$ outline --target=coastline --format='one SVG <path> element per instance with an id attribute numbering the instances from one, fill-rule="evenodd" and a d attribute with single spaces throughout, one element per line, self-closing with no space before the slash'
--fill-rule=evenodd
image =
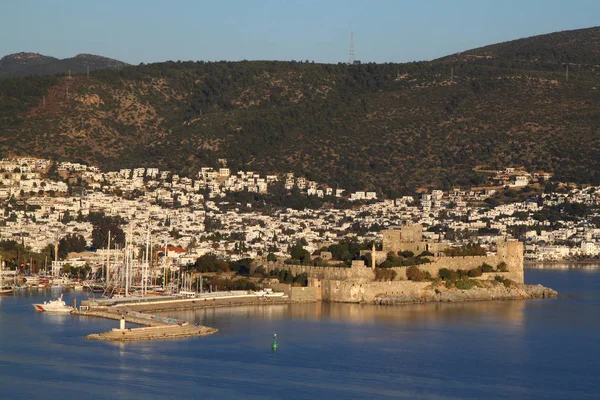
<path id="1" fill-rule="evenodd" d="M 201 309 L 247 306 L 262 306 L 313 303 L 319 301 L 299 301 L 286 298 L 238 298 L 232 299 L 220 298 L 208 300 L 189 299 L 184 301 L 132 304 L 104 307 L 97 307 L 84 311 L 76 310 L 71 314 L 86 317 L 95 317 L 116 320 L 121 320 L 121 327 L 105 332 L 86 335 L 85 339 L 126 342 L 173 339 L 205 336 L 219 332 L 216 328 L 201 326 L 185 321 L 155 315 L 155 313 Z M 358 303 L 380 305 L 403 305 L 433 302 L 471 302 L 505 300 L 520 300 L 554 298 L 558 297 L 558 291 L 539 285 L 527 285 L 505 286 L 501 284 L 490 283 L 489 286 L 472 288 L 467 290 L 457 289 L 448 289 L 430 286 L 418 292 L 390 295 L 380 294 L 370 301 L 349 301 L 350 303 Z M 143 326 L 142 327 L 124 328 L 124 322 Z M 348 301 L 332 301 L 334 303 L 344 303 Z"/>
<path id="2" fill-rule="evenodd" d="M 527 285 L 523 284 L 515 287 L 507 287 L 500 285 L 484 288 L 474 288 L 467 290 L 460 290 L 456 289 L 440 291 L 441 290 L 427 290 L 422 295 L 416 296 L 412 295 L 380 296 L 376 297 L 372 304 L 387 305 L 415 304 L 433 302 L 471 302 L 484 301 L 507 300 L 518 300 L 541 299 L 554 298 L 558 297 L 558 292 L 550 288 L 545 287 L 541 285 Z"/>

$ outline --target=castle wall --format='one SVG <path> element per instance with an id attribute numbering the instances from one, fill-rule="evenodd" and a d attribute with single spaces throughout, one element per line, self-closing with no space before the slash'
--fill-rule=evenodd
<path id="1" fill-rule="evenodd" d="M 321 267 L 298 265 L 289 265 L 278 262 L 265 264 L 266 271 L 270 272 L 276 269 L 286 270 L 295 275 L 306 273 L 309 279 L 310 289 L 294 294 L 292 286 L 288 291 L 291 299 L 295 294 L 299 298 L 321 298 L 326 301 L 345 302 L 371 302 L 379 295 L 398 297 L 417 298 L 428 295 L 424 288 L 430 285 L 430 282 L 415 282 L 406 280 L 406 271 L 408 267 L 397 267 L 393 268 L 397 275 L 394 281 L 382 282 L 375 282 L 375 272 L 361 261 L 353 261 L 351 268 L 337 267 Z M 523 243 L 516 241 L 507 242 L 502 239 L 498 239 L 497 254 L 489 256 L 466 256 L 460 257 L 439 256 L 447 244 L 423 242 L 421 225 L 408 224 L 400 230 L 383 230 L 383 251 L 374 254 L 378 261 L 390 251 L 396 252 L 409 250 L 416 254 L 426 251 L 434 253 L 436 257 L 430 257 L 431 263 L 416 266 L 421 270 L 429 272 L 432 277 L 438 277 L 440 269 L 445 268 L 452 270 L 469 270 L 480 266 L 485 263 L 495 267 L 502 262 L 506 263 L 508 272 L 499 272 L 485 273 L 477 279 L 493 279 L 497 274 L 518 283 L 524 283 L 523 262 L 524 264 Z"/>
<path id="2" fill-rule="evenodd" d="M 440 269 L 445 268 L 453 270 L 463 269 L 468 270 L 478 267 L 485 263 L 495 267 L 502 262 L 506 263 L 508 272 L 501 275 L 518 283 L 524 283 L 522 243 L 518 242 L 504 242 L 500 241 L 498 245 L 498 254 L 489 256 L 463 256 L 451 257 L 447 256 L 430 258 L 431 262 L 427 264 L 422 264 L 417 266 L 420 270 L 429 272 L 432 277 L 438 277 Z M 328 280 L 373 281 L 375 277 L 374 271 L 366 266 L 354 265 L 350 268 L 338 267 L 322 267 L 298 265 L 291 265 L 280 263 L 266 263 L 265 268 L 268 272 L 277 269 L 290 271 L 294 275 L 306 273 L 309 279 Z M 406 267 L 396 267 L 392 268 L 397 273 L 395 281 L 401 281 L 406 280 Z M 489 273 L 492 278 L 498 273 Z"/>
<path id="3" fill-rule="evenodd" d="M 429 282 L 396 281 L 392 282 L 352 282 L 333 280 L 323 281 L 323 300 L 334 302 L 348 302 L 353 303 L 374 301 L 377 296 L 382 294 L 399 296 L 416 297 L 421 297 L 426 296 L 426 292 L 424 288 L 432 284 Z"/>
<path id="4" fill-rule="evenodd" d="M 320 288 L 314 287 L 296 287 L 289 284 L 281 283 L 267 285 L 277 292 L 282 292 L 287 295 L 289 299 L 296 301 L 315 301 L 320 299 Z"/>
<path id="5" fill-rule="evenodd" d="M 295 276 L 304 273 L 306 273 L 309 279 L 313 279 L 324 280 L 328 279 L 345 280 L 363 280 L 370 281 L 374 280 L 374 271 L 363 264 L 362 266 L 355 265 L 349 268 L 343 267 L 324 267 L 286 264 L 277 262 L 270 262 L 265 265 L 264 266 L 268 274 L 276 269 L 283 270 L 287 270 Z"/>
<path id="6" fill-rule="evenodd" d="M 469 270 L 477 267 L 485 263 L 495 267 L 501 262 L 506 262 L 509 271 L 504 273 L 494 272 L 488 274 L 492 276 L 500 275 L 519 283 L 524 283 L 523 268 L 523 264 L 518 265 L 510 264 L 516 261 L 508 257 L 503 257 L 496 255 L 494 256 L 476 256 L 454 257 L 441 257 L 431 258 L 432 262 L 427 264 L 423 264 L 416 266 L 422 271 L 426 271 L 430 273 L 432 277 L 437 277 L 440 269 L 444 268 L 452 270 L 460 270 L 458 269 Z M 395 267 L 391 268 L 396 272 L 396 276 L 395 280 L 407 280 L 406 271 L 408 267 Z"/>

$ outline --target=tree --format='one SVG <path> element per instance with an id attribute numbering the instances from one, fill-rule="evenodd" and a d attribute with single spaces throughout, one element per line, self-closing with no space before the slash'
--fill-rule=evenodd
<path id="1" fill-rule="evenodd" d="M 58 254 L 61 259 L 65 259 L 68 253 L 73 252 L 81 252 L 85 250 L 86 245 L 86 241 L 84 237 L 78 234 L 73 233 L 66 236 L 60 239 L 58 249 Z"/>
<path id="2" fill-rule="evenodd" d="M 105 216 L 103 213 L 99 216 L 88 217 L 91 221 L 93 225 L 92 238 L 92 244 L 97 248 L 106 248 L 108 244 L 108 236 L 110 231 L 111 239 L 111 248 L 115 245 L 124 246 L 125 242 L 125 234 L 121 227 L 123 220 L 118 217 L 113 217 Z"/>
<path id="3" fill-rule="evenodd" d="M 310 263 L 310 253 L 306 250 L 305 250 L 301 244 L 297 244 L 290 249 L 290 253 L 291 257 L 293 260 L 297 260 L 302 264 L 306 264 Z"/>
<path id="4" fill-rule="evenodd" d="M 70 213 L 68 210 L 64 212 L 62 218 L 61 217 L 61 222 L 66 225 L 67 224 L 72 221 L 73 221 L 73 217 L 71 217 Z"/>
<path id="5" fill-rule="evenodd" d="M 407 268 L 406 275 L 408 280 L 417 281 L 421 281 L 425 280 L 425 275 L 418 267 L 414 266 L 411 266 Z"/>
<path id="6" fill-rule="evenodd" d="M 197 272 L 229 272 L 230 270 L 229 264 L 225 260 L 218 258 L 214 253 L 209 253 L 203 255 L 196 260 L 193 267 Z"/>
<path id="7" fill-rule="evenodd" d="M 214 231 L 222 228 L 222 224 L 220 220 L 218 218 L 214 217 L 206 216 L 204 220 L 204 225 L 206 233 L 207 232 L 212 232 Z"/>

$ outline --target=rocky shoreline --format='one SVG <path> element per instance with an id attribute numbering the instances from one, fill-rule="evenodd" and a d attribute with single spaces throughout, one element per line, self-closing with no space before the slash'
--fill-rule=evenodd
<path id="1" fill-rule="evenodd" d="M 373 302 L 373 304 L 386 305 L 409 304 L 432 302 L 455 302 L 478 301 L 507 300 L 523 300 L 541 298 L 555 298 L 559 295 L 555 290 L 539 285 L 530 285 L 521 284 L 508 287 L 501 285 L 491 285 L 488 287 L 477 287 L 466 290 L 454 289 L 445 289 L 432 288 L 425 291 L 419 296 L 404 295 L 396 296 L 378 296 Z"/>

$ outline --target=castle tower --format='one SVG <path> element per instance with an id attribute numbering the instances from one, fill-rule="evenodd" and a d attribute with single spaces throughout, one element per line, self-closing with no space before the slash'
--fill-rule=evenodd
<path id="1" fill-rule="evenodd" d="M 401 228 L 401 233 L 402 241 L 406 243 L 417 243 L 422 241 L 422 225 L 408 222 Z"/>
<path id="2" fill-rule="evenodd" d="M 511 279 L 519 283 L 524 283 L 524 247 L 522 242 L 518 241 L 505 241 L 504 238 L 498 238 L 497 247 L 497 255 L 500 261 L 506 263 L 508 270 L 511 274 L 510 280 Z"/>
<path id="3" fill-rule="evenodd" d="M 399 250 L 402 242 L 402 233 L 400 229 L 395 229 L 395 227 L 391 227 L 382 231 L 382 250 L 386 253 L 391 251 L 395 252 Z"/>

